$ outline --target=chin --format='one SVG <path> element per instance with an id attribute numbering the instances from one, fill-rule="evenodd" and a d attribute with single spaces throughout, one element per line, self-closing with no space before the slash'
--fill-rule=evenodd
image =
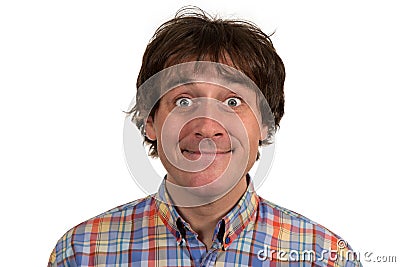
<path id="1" fill-rule="evenodd" d="M 222 192 L 232 189 L 237 183 L 244 174 L 242 174 L 236 170 L 231 168 L 227 168 L 224 164 L 223 168 L 219 168 L 215 169 L 211 166 L 205 170 L 201 172 L 195 173 L 185 173 L 178 176 L 181 178 L 178 182 L 181 186 L 190 187 L 194 191 L 203 194 L 219 194 Z"/>
<path id="2" fill-rule="evenodd" d="M 197 187 L 205 187 L 203 186 L 214 184 L 214 185 L 218 183 L 218 179 L 220 179 L 221 173 L 217 173 L 214 171 L 208 171 L 206 170 L 201 172 L 195 173 L 190 173 L 186 172 L 182 173 L 178 176 L 180 181 L 175 181 L 182 186 L 194 188 Z"/>

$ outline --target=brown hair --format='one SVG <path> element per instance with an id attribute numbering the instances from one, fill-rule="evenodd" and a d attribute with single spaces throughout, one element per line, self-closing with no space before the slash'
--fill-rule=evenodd
<path id="1" fill-rule="evenodd" d="M 166 22 L 159 27 L 150 41 L 144 53 L 141 67 L 137 81 L 136 105 L 129 113 L 133 113 L 132 119 L 144 136 L 144 142 L 150 145 L 149 155 L 154 157 L 158 156 L 157 147 L 157 142 L 147 138 L 144 133 L 145 119 L 143 115 L 146 107 L 145 99 L 149 99 L 148 94 L 159 94 L 159 92 L 142 92 L 140 86 L 153 75 L 170 66 L 184 62 L 191 58 L 198 61 L 231 62 L 234 67 L 247 75 L 258 86 L 268 103 L 274 118 L 275 129 L 279 127 L 279 123 L 284 113 L 284 90 L 285 70 L 283 62 L 277 53 L 270 39 L 270 35 L 263 33 L 257 26 L 250 22 L 241 20 L 225 20 L 212 17 L 197 7 L 186 7 L 179 10 L 174 18 Z M 149 116 L 153 116 L 158 107 L 158 102 L 151 111 Z"/>

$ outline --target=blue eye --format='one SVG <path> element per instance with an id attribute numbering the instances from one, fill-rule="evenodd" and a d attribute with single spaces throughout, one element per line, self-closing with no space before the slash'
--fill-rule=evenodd
<path id="1" fill-rule="evenodd" d="M 189 98 L 185 97 L 181 97 L 183 98 L 180 98 L 175 102 L 176 106 L 181 107 L 188 107 L 192 105 L 193 103 L 193 101 Z"/>
<path id="2" fill-rule="evenodd" d="M 230 107 L 236 107 L 240 105 L 241 105 L 242 101 L 241 102 L 240 98 L 236 97 L 229 97 L 231 98 L 227 98 L 224 102 L 224 104 Z"/>

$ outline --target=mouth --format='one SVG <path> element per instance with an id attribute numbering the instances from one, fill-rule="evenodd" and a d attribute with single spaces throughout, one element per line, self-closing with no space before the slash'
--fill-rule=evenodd
<path id="1" fill-rule="evenodd" d="M 184 157 L 190 160 L 191 160 L 195 161 L 200 159 L 207 160 L 212 160 L 212 159 L 216 160 L 220 158 L 230 157 L 234 151 L 233 149 L 229 150 L 206 151 L 192 150 L 188 149 L 184 149 L 180 151 Z"/>
<path id="2" fill-rule="evenodd" d="M 233 149 L 229 150 L 213 151 L 202 151 L 196 150 L 182 149 L 181 152 L 182 154 L 186 153 L 191 154 L 196 154 L 200 155 L 204 154 L 209 155 L 217 155 L 222 154 L 220 155 L 227 154 L 234 152 L 234 150 Z"/>

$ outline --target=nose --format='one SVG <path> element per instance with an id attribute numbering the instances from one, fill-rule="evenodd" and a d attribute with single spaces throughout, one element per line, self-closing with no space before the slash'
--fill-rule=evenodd
<path id="1" fill-rule="evenodd" d="M 224 128 L 221 124 L 214 120 L 209 118 L 199 118 L 194 121 L 193 130 L 193 132 L 196 137 L 197 138 L 201 139 L 206 138 L 216 139 L 220 138 L 224 136 L 226 132 Z"/>

